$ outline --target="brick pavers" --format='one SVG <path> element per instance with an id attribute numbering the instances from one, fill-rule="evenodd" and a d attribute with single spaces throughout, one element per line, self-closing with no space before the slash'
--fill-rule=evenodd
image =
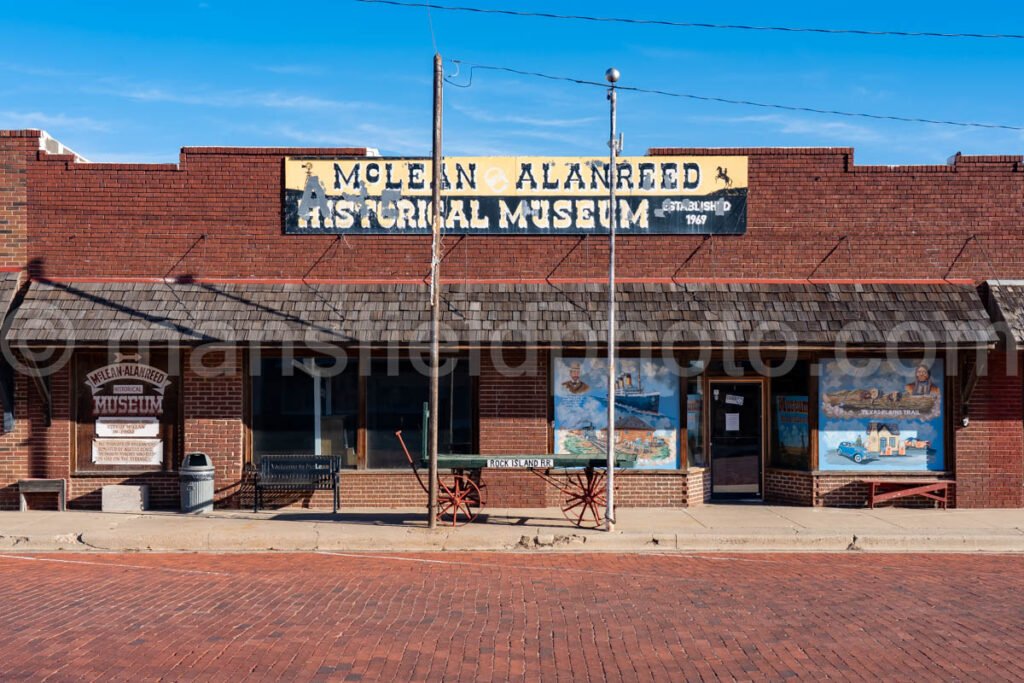
<path id="1" fill-rule="evenodd" d="M 0 555 L 0 679 L 103 680 L 482 680 L 779 680 L 787 678 L 853 680 L 1023 680 L 1024 639 L 1024 557 L 983 555 L 701 555 L 499 554 L 368 555 L 326 554 L 195 555 Z"/>

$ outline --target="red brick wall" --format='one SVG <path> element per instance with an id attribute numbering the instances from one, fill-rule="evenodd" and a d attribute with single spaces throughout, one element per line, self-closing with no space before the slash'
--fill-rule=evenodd
<path id="1" fill-rule="evenodd" d="M 53 418 L 51 428 L 44 427 L 43 405 L 31 380 L 24 375 L 18 374 L 16 390 L 19 409 L 14 433 L 0 436 L 0 509 L 17 509 L 16 479 L 25 477 L 64 478 L 69 480 L 68 501 L 71 508 L 99 509 L 103 485 L 150 485 L 150 506 L 155 509 L 177 509 L 179 505 L 178 476 L 176 472 L 154 473 L 124 476 L 71 475 L 73 424 L 71 420 L 70 369 L 69 365 L 52 376 Z M 203 451 L 211 456 L 216 467 L 215 482 L 217 500 L 228 505 L 235 505 L 242 474 L 242 450 L 244 429 L 242 415 L 242 375 L 237 353 L 227 364 L 228 374 L 206 371 L 196 372 L 186 356 L 184 382 L 184 438 L 180 440 L 179 452 L 166 454 L 177 464 L 184 452 Z M 217 353 L 207 356 L 206 366 L 221 367 L 225 354 Z"/>
<path id="2" fill-rule="evenodd" d="M 426 510 L 427 496 L 410 470 L 372 471 L 344 470 L 340 477 L 340 495 L 342 508 L 410 508 Z M 486 509 L 507 508 L 539 508 L 559 505 L 558 493 L 537 477 L 525 471 L 485 471 L 480 479 L 482 496 Z M 331 509 L 332 503 L 330 491 L 288 493 L 268 492 L 264 495 L 265 506 L 270 509 L 278 507 L 297 507 L 319 509 Z M 252 487 L 243 485 L 239 499 L 242 508 L 252 508 Z M 443 482 L 450 483 L 454 475 L 442 473 Z"/>
<path id="3" fill-rule="evenodd" d="M 73 423 L 71 417 L 71 364 L 65 364 L 62 368 L 52 374 L 49 379 L 49 389 L 52 403 L 51 424 L 48 428 L 45 423 L 43 403 L 31 381 L 26 377 L 32 397 L 29 402 L 28 420 L 29 424 L 29 433 L 25 444 L 31 476 L 42 478 L 69 478 L 71 468 L 70 451 Z"/>
<path id="4" fill-rule="evenodd" d="M 479 438 L 480 452 L 484 454 L 536 454 L 549 453 L 549 406 L 548 353 L 543 351 L 529 351 L 508 349 L 495 351 L 497 358 L 488 351 L 481 353 L 479 386 Z"/>
<path id="5" fill-rule="evenodd" d="M 184 414 L 184 447 L 182 455 L 189 452 L 203 452 L 210 456 L 215 468 L 215 498 L 220 506 L 238 506 L 239 487 L 242 477 L 244 437 L 243 400 L 243 386 L 246 379 L 242 370 L 241 349 L 226 351 L 215 351 L 201 355 L 194 353 L 186 357 L 184 364 L 183 400 Z"/>
<path id="6" fill-rule="evenodd" d="M 615 482 L 616 493 L 615 502 L 616 507 L 679 507 L 687 505 L 688 477 L 686 471 L 650 471 L 644 472 L 621 470 L 616 473 Z"/>
<path id="7" fill-rule="evenodd" d="M 282 156 L 294 152 L 330 155 L 353 154 L 360 150 L 272 150 L 184 149 L 180 165 L 111 165 L 74 163 L 72 157 L 38 153 L 38 133 L 0 133 L 0 267 L 24 267 L 33 260 L 35 271 L 51 277 L 156 277 L 420 280 L 429 270 L 429 237 L 282 236 Z M 708 239 L 697 236 L 621 237 L 618 243 L 618 276 L 623 278 L 782 279 L 1020 278 L 1024 252 L 1024 169 L 1019 157 L 961 157 L 954 166 L 882 167 L 854 166 L 852 149 L 824 150 L 729 150 L 750 157 L 748 234 Z M 1020 376 L 983 379 L 972 408 L 970 428 L 956 432 L 957 472 L 961 505 L 1021 505 L 1024 479 Z M 452 280 L 536 280 L 565 278 L 603 280 L 607 253 L 601 237 L 520 237 L 499 241 L 492 237 L 448 237 L 442 274 Z M 484 353 L 479 390 L 479 446 L 483 453 L 539 453 L 549 451 L 548 358 L 543 352 L 526 375 L 503 377 Z M 200 378 L 192 373 L 185 380 L 184 449 L 208 451 L 216 461 L 218 498 L 222 504 L 236 504 L 244 431 L 242 415 L 243 378 Z M 24 435 L 0 435 L 0 507 L 11 506 L 11 480 L 35 472 L 67 477 L 70 432 L 55 410 L 55 426 L 43 433 L 31 402 L 27 420 L 18 420 Z M 691 474 L 652 475 L 633 473 L 621 478 L 620 504 L 681 504 L 706 499 L 708 477 Z M 408 475 L 364 473 L 345 477 L 345 505 L 395 501 L 415 505 L 420 494 Z M 511 473 L 487 473 L 491 505 L 552 504 L 551 490 Z M 863 495 L 840 478 L 818 476 L 813 495 L 817 504 L 855 504 Z M 804 499 L 807 483 L 769 475 L 765 495 Z M 100 479 L 76 478 L 71 487 L 76 502 L 93 501 Z M 875 258 L 895 244 L 908 255 L 896 273 Z M 175 504 L 175 477 L 158 477 L 159 501 Z M 664 153 L 713 154 L 722 150 L 675 150 Z M 523 358 L 510 353 L 504 362 L 515 367 Z M 18 391 L 32 394 L 21 378 Z"/>
<path id="8" fill-rule="evenodd" d="M 750 186 L 747 235 L 705 239 L 700 236 L 622 236 L 616 245 L 620 279 L 641 278 L 963 278 L 1020 277 L 1024 252 L 1024 237 L 1018 229 L 1024 219 L 1024 178 L 1019 157 L 961 157 L 955 166 L 855 167 L 851 149 L 820 150 L 735 150 L 750 157 Z M 206 150 L 185 148 L 180 166 L 76 164 L 67 156 L 44 155 L 29 166 L 29 258 L 39 258 L 44 273 L 54 277 L 195 276 L 209 278 L 420 279 L 429 271 L 429 237 L 353 236 L 341 241 L 332 236 L 282 236 L 282 158 L 287 150 Z M 575 278 L 603 279 L 607 260 L 606 239 L 542 236 L 505 239 L 481 236 L 448 238 L 443 273 L 452 280 Z M 890 251 L 894 242 L 911 257 L 901 259 L 898 273 L 875 257 Z M 713 153 L 717 150 L 676 150 L 692 154 Z M 132 259 L 113 258 L 128 250 Z"/>
<path id="9" fill-rule="evenodd" d="M 399 470 L 391 471 L 350 471 L 341 472 L 340 495 L 342 508 L 426 508 L 427 496 L 419 486 L 411 472 Z M 486 512 L 502 508 L 541 508 L 562 507 L 564 496 L 555 488 L 528 471 L 506 471 L 484 470 L 481 477 L 482 493 Z M 630 472 L 618 472 L 616 480 L 616 507 L 678 507 L 687 505 L 687 472 Z M 268 492 L 265 497 L 266 508 L 290 507 L 330 509 L 332 504 L 330 491 L 287 493 Z M 252 488 L 244 485 L 238 499 L 242 508 L 252 508 Z M 448 483 L 453 475 L 442 474 L 443 480 Z"/>
<path id="10" fill-rule="evenodd" d="M 30 158 L 34 158 L 39 145 L 39 134 L 34 131 L 0 131 L 0 269 L 22 269 L 26 262 L 26 256 L 28 221 L 28 168 Z"/>
<path id="11" fill-rule="evenodd" d="M 109 485 L 149 485 L 149 500 L 150 508 L 156 510 L 176 510 L 180 507 L 179 480 L 176 472 L 163 472 L 123 477 L 75 476 L 71 478 L 69 497 L 71 507 L 79 509 L 100 510 L 102 501 L 102 487 Z"/>
<path id="12" fill-rule="evenodd" d="M 30 389 L 28 379 L 19 374 L 16 378 L 15 391 L 16 421 L 14 431 L 0 435 L 0 510 L 18 510 L 18 493 L 16 483 L 19 479 L 31 477 L 28 454 L 23 446 L 27 442 L 31 425 L 25 414 L 28 404 L 28 392 L 35 389 Z"/>
<path id="13" fill-rule="evenodd" d="M 0 509 L 18 509 L 17 479 L 43 477 L 67 477 L 70 465 L 66 448 L 55 442 L 67 433 L 67 406 L 55 405 L 54 426 L 49 431 L 44 427 L 41 405 L 35 388 L 24 374 L 16 376 L 15 397 L 16 424 L 13 432 L 0 435 Z M 35 131 L 0 131 L 0 270 L 20 270 L 27 263 L 28 217 L 28 168 L 39 147 L 39 133 Z M 67 374 L 54 379 L 55 399 L 67 401 Z M 40 494 L 28 501 L 30 505 L 45 504 L 51 507 L 55 504 L 53 497 Z M 0 303 L 0 316 L 5 312 L 7 301 Z"/>
<path id="14" fill-rule="evenodd" d="M 70 475 L 70 447 L 72 430 L 70 396 L 70 366 L 65 366 L 50 376 L 50 388 L 52 404 L 51 425 L 46 427 L 44 404 L 36 386 L 28 376 L 18 373 L 15 381 L 16 419 L 14 432 L 0 436 L 0 509 L 18 509 L 17 479 L 36 478 L 68 479 Z M 38 494 L 28 501 L 31 507 L 41 502 L 52 509 L 57 502 L 54 496 Z M 69 506 L 74 499 L 74 491 L 72 486 L 68 492 Z"/>
<path id="15" fill-rule="evenodd" d="M 701 505 L 707 502 L 711 499 L 711 474 L 710 469 L 704 468 L 690 468 L 687 472 L 687 506 L 692 507 Z"/>
<path id="16" fill-rule="evenodd" d="M 1007 355 L 1001 351 L 989 355 L 988 372 L 979 381 L 971 398 L 969 410 L 970 426 L 956 430 L 956 448 L 955 475 L 957 482 L 957 501 L 959 507 L 1024 507 L 1024 403 L 1020 359 L 1015 372 L 1007 374 Z"/>
<path id="17" fill-rule="evenodd" d="M 863 481 L 864 477 L 855 473 L 843 474 L 824 474 L 816 473 L 813 478 L 814 484 L 814 506 L 859 508 L 867 506 L 869 495 L 868 486 Z M 917 508 L 934 508 L 938 503 L 919 496 L 915 496 L 894 500 L 885 506 Z M 906 479 L 925 479 L 930 478 L 919 474 L 886 473 L 885 480 Z M 956 507 L 958 498 L 957 487 L 953 486 L 949 492 L 949 507 Z"/>
<path id="18" fill-rule="evenodd" d="M 767 469 L 765 473 L 765 485 L 764 498 L 765 502 L 808 506 L 813 504 L 813 475 L 809 472 L 803 472 L 780 469 Z"/>

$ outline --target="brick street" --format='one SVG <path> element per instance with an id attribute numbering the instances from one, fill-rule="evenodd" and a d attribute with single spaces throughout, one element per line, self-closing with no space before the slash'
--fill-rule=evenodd
<path id="1" fill-rule="evenodd" d="M 777 680 L 789 678 L 849 680 L 1024 680 L 1024 590 L 1024 557 L 989 555 L 776 554 L 754 555 L 458 554 L 382 555 L 352 554 L 37 554 L 0 554 L 0 680 L 99 680 L 511 680 Z"/>

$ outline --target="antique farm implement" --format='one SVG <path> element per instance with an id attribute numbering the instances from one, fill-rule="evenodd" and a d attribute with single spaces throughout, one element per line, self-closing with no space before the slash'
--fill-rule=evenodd
<path id="1" fill-rule="evenodd" d="M 439 454 L 437 465 L 450 473 L 438 472 L 438 519 L 453 526 L 459 526 L 473 521 L 486 504 L 484 486 L 481 480 L 481 473 L 484 468 L 525 470 L 540 478 L 562 494 L 561 510 L 567 519 L 579 528 L 596 528 L 603 525 L 606 502 L 606 458 L 586 455 L 511 455 L 491 456 L 475 454 Z M 428 409 L 424 406 L 421 451 L 420 458 L 414 458 L 407 447 L 399 430 L 396 435 L 421 487 L 427 493 L 428 485 L 419 469 L 429 466 L 427 441 Z M 624 468 L 632 467 L 635 459 L 618 457 L 616 463 Z"/>

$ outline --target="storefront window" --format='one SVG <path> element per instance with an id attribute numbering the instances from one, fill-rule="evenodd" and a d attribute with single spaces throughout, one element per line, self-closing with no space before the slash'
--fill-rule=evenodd
<path id="1" fill-rule="evenodd" d="M 707 463 L 704 450 L 703 431 L 703 419 L 704 399 L 702 378 L 699 376 L 686 380 L 686 414 L 688 465 L 692 467 L 706 467 Z"/>
<path id="2" fill-rule="evenodd" d="M 253 434 L 253 454 L 256 461 L 264 454 L 308 454 L 341 456 L 343 466 L 352 467 L 356 465 L 356 432 L 358 417 L 358 372 L 354 363 L 339 371 L 332 358 L 265 358 L 260 361 L 260 372 L 252 378 Z"/>
<path id="3" fill-rule="evenodd" d="M 809 400 L 808 391 L 810 386 L 809 365 L 806 361 L 797 361 L 792 369 L 784 375 L 772 378 L 771 384 L 772 436 L 772 447 L 770 461 L 772 467 L 788 469 L 810 470 L 810 443 Z"/>
<path id="4" fill-rule="evenodd" d="M 371 374 L 367 379 L 367 467 L 372 468 L 408 468 L 408 463 L 394 432 L 401 429 L 403 439 L 414 457 L 419 457 L 421 450 L 423 406 L 429 399 L 429 375 L 419 371 L 411 361 L 373 360 Z M 439 451 L 443 453 L 472 453 L 474 443 L 473 414 L 473 394 L 468 362 L 463 359 L 455 362 L 453 371 L 441 376 L 439 382 Z"/>
<path id="5" fill-rule="evenodd" d="M 944 430 L 944 362 L 940 359 L 903 358 L 893 362 L 877 358 L 829 359 L 821 362 L 818 440 L 819 469 L 839 471 L 943 471 L 945 467 Z"/>

